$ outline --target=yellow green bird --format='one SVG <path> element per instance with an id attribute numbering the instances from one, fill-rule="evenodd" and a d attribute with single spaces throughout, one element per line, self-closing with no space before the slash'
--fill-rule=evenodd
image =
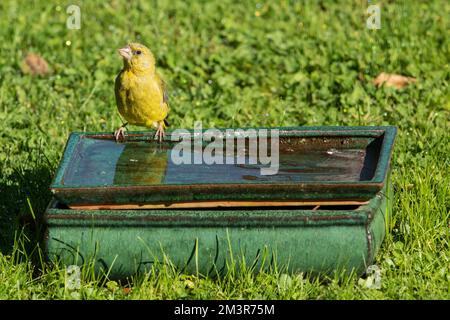
<path id="1" fill-rule="evenodd" d="M 117 107 L 120 114 L 127 122 L 117 129 L 114 134 L 116 141 L 124 137 L 124 130 L 127 124 L 142 126 L 150 128 L 153 127 L 157 129 L 155 138 L 161 141 L 164 136 L 164 130 L 167 123 L 165 120 L 169 111 L 165 85 L 162 79 L 156 71 L 154 54 L 145 46 L 138 43 L 131 43 L 117 51 L 123 58 L 124 64 L 123 68 L 116 78 L 115 83 L 115 92 Z"/>

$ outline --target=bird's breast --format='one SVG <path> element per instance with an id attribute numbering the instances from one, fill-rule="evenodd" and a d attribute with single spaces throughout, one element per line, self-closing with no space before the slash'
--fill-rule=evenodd
<path id="1" fill-rule="evenodd" d="M 161 121 L 167 116 L 167 108 L 163 100 L 163 92 L 154 76 L 136 76 L 131 73 L 125 72 L 120 79 L 116 91 L 119 91 L 117 104 L 120 113 L 126 120 L 132 124 L 147 126 L 155 121 Z"/>

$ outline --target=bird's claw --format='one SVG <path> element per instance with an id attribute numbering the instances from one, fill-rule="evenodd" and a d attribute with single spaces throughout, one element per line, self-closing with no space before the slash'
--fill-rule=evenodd
<path id="1" fill-rule="evenodd" d="M 165 136 L 164 127 L 161 125 L 159 125 L 156 132 L 154 139 L 159 141 L 161 143 L 163 139 Z"/>
<path id="2" fill-rule="evenodd" d="M 114 135 L 116 142 L 119 142 L 121 140 L 125 140 L 125 135 L 124 133 L 125 129 L 123 126 L 121 127 L 115 131 Z"/>

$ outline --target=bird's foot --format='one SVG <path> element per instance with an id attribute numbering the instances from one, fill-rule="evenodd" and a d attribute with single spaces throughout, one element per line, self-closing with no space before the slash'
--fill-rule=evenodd
<path id="1" fill-rule="evenodd" d="M 159 140 L 160 144 L 165 136 L 164 126 L 161 124 L 159 124 L 159 125 L 156 132 L 154 139 Z"/>
<path id="2" fill-rule="evenodd" d="M 125 140 L 125 136 L 124 131 L 125 133 L 125 128 L 126 127 L 122 126 L 116 130 L 114 134 L 114 135 L 116 142 L 119 142 L 121 139 L 121 141 Z"/>

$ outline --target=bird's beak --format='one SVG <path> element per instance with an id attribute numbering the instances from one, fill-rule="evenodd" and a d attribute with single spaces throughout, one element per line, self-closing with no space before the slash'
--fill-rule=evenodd
<path id="1" fill-rule="evenodd" d="M 128 46 L 118 49 L 119 56 L 120 54 L 124 59 L 129 60 L 131 60 L 132 56 L 132 51 L 130 47 L 130 46 L 126 45 Z"/>

